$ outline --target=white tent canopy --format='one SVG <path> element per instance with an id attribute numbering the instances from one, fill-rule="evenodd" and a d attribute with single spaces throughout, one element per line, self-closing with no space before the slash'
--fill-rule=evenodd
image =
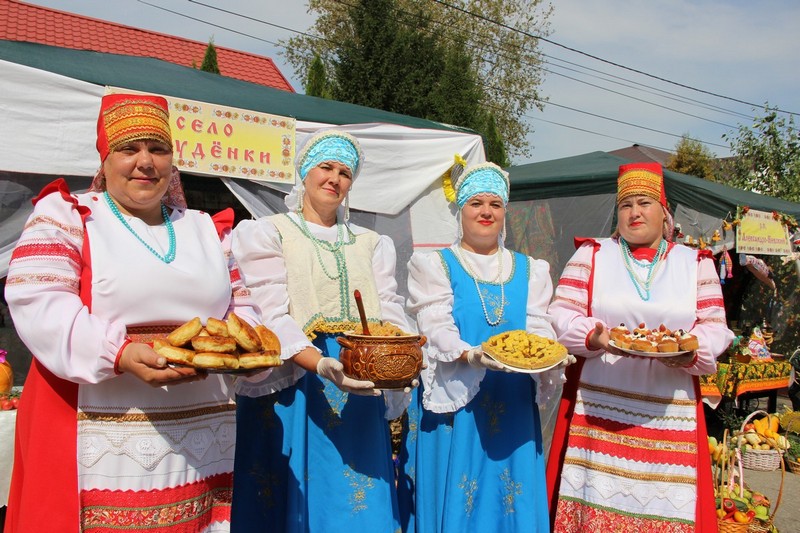
<path id="1" fill-rule="evenodd" d="M 28 200 L 37 194 L 45 177 L 74 176 L 86 179 L 73 178 L 75 190 L 85 189 L 100 164 L 96 149 L 96 121 L 105 87 L 0 59 L 0 104 L 5 124 L 0 130 L 0 199 L 5 211 L 0 219 L 0 274 L 5 275 L 11 252 L 31 207 Z M 437 129 L 423 129 L 384 123 L 338 125 L 358 138 L 365 154 L 365 163 L 351 193 L 350 204 L 353 209 L 393 217 L 408 216 L 411 242 L 414 247 L 431 248 L 449 244 L 455 236 L 455 222 L 440 189 L 440 176 L 452 163 L 454 154 L 460 154 L 471 165 L 485 161 L 481 137 L 475 134 Z M 222 179 L 255 217 L 281 210 L 274 200 L 269 201 L 270 189 L 286 192 L 288 187 L 244 180 Z M 318 122 L 298 121 L 296 127 L 298 143 L 309 133 L 332 125 Z"/>

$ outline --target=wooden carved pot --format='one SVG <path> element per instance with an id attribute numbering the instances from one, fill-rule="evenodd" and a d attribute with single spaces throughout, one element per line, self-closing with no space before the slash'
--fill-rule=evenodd
<path id="1" fill-rule="evenodd" d="M 410 385 L 412 380 L 420 374 L 422 367 L 422 347 L 426 341 L 426 337 L 417 335 L 393 336 L 370 336 L 354 334 L 347 334 L 336 338 L 341 347 L 339 358 L 343 365 L 345 374 L 351 378 L 375 382 L 375 388 L 386 389 L 401 389 Z"/>

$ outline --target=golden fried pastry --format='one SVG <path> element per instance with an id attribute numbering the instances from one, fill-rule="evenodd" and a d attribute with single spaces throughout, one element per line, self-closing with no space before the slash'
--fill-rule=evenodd
<path id="1" fill-rule="evenodd" d="M 254 328 L 260 340 L 262 351 L 269 355 L 280 355 L 281 347 L 278 337 L 269 329 L 265 326 L 260 324 Z"/>
<path id="2" fill-rule="evenodd" d="M 237 344 L 241 347 L 244 352 L 257 352 L 261 350 L 261 341 L 255 329 L 249 324 L 238 317 L 235 313 L 231 312 L 227 319 L 227 325 L 229 334 L 234 338 Z"/>
<path id="3" fill-rule="evenodd" d="M 198 368 L 215 369 L 232 369 L 234 370 L 239 368 L 239 362 L 237 354 L 210 352 L 198 352 L 194 354 L 193 365 Z"/>
<path id="4" fill-rule="evenodd" d="M 207 337 L 211 335 L 204 327 L 197 336 L 203 336 Z"/>
<path id="5" fill-rule="evenodd" d="M 236 341 L 230 337 L 214 336 L 209 335 L 207 336 L 197 336 L 191 339 L 192 347 L 198 352 L 230 353 L 234 353 L 236 351 L 237 347 Z"/>
<path id="6" fill-rule="evenodd" d="M 209 317 L 206 324 L 206 328 L 211 336 L 216 336 L 229 337 L 228 327 L 225 321 L 214 318 L 213 317 Z"/>
<path id="7" fill-rule="evenodd" d="M 176 364 L 191 366 L 193 362 L 195 351 L 174 346 L 165 340 L 161 339 L 154 339 L 153 346 L 154 351 L 165 358 L 168 362 Z"/>
<path id="8" fill-rule="evenodd" d="M 245 353 L 239 354 L 239 369 L 251 369 L 255 368 L 280 366 L 282 362 L 278 353 L 272 354 L 263 351 L 261 352 Z"/>
<path id="9" fill-rule="evenodd" d="M 485 352 L 500 362 L 516 368 L 532 370 L 551 366 L 563 360 L 567 355 L 567 348 L 561 344 L 553 340 L 521 330 L 512 330 L 493 336 L 482 345 Z"/>
<path id="10" fill-rule="evenodd" d="M 183 346 L 189 343 L 191 339 L 199 334 L 203 328 L 202 324 L 199 317 L 194 317 L 194 318 L 172 331 L 167 337 L 167 341 L 173 346 Z"/>

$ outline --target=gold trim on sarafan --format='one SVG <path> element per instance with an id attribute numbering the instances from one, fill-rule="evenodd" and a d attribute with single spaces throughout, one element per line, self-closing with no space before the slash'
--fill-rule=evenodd
<path id="1" fill-rule="evenodd" d="M 117 413 L 97 411 L 88 411 L 82 410 L 77 413 L 77 421 L 105 422 L 124 423 L 144 423 L 149 422 L 153 423 L 164 422 L 187 419 L 235 411 L 236 406 L 233 402 L 229 404 L 218 405 L 178 411 L 164 412 L 133 412 Z"/>
<path id="2" fill-rule="evenodd" d="M 693 454 L 697 454 L 697 446 L 695 442 L 685 442 L 653 439 L 622 434 L 584 426 L 572 425 L 570 429 L 570 435 L 579 436 L 610 443 L 631 448 L 637 448 L 656 451 Z"/>
<path id="3" fill-rule="evenodd" d="M 599 410 L 603 409 L 641 418 L 646 418 L 656 420 L 668 420 L 685 422 L 696 423 L 696 417 L 668 416 L 657 416 L 647 413 L 638 412 L 606 405 L 601 403 L 589 402 L 582 400 L 576 402 L 587 406 L 595 408 Z"/>
<path id="4" fill-rule="evenodd" d="M 614 467 L 601 463 L 579 458 L 566 457 L 563 462 L 566 464 L 577 466 L 615 476 L 642 481 L 686 484 L 694 486 L 696 483 L 696 475 L 664 474 L 663 473 L 653 474 Z"/>
<path id="5" fill-rule="evenodd" d="M 581 382 L 579 386 L 582 389 L 606 394 L 619 397 L 652 403 L 656 403 L 666 405 L 673 405 L 689 407 L 695 407 L 696 401 L 692 399 L 679 399 L 660 397 L 634 393 L 587 383 Z"/>

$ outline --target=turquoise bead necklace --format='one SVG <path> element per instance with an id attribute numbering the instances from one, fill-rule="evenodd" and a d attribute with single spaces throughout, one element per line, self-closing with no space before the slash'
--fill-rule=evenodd
<path id="1" fill-rule="evenodd" d="M 156 257 L 163 262 L 167 264 L 171 263 L 176 258 L 176 239 L 174 229 L 166 207 L 162 202 L 161 207 L 162 216 L 167 230 L 169 242 L 168 252 L 162 256 L 143 239 L 136 232 L 129 224 L 120 211 L 116 203 L 111 198 L 107 191 L 104 191 L 104 198 L 110 209 L 115 216 L 131 234 L 132 234 Z"/>
<path id="2" fill-rule="evenodd" d="M 660 267 L 667 247 L 666 240 L 662 239 L 659 245 L 653 260 L 649 263 L 642 261 L 638 261 L 633 255 L 628 244 L 624 238 L 620 237 L 619 241 L 625 267 L 632 282 L 641 300 L 645 301 L 649 301 L 650 297 L 650 289 L 656 273 Z M 647 275 L 643 281 L 635 270 L 634 265 L 647 269 Z"/>
<path id="3" fill-rule="evenodd" d="M 317 260 L 321 267 L 324 274 L 331 280 L 346 278 L 346 264 L 344 254 L 341 248 L 354 242 L 355 236 L 344 224 L 337 223 L 337 240 L 332 243 L 323 239 L 319 239 L 312 234 L 301 211 L 297 211 L 296 213 L 300 221 L 299 228 L 302 233 L 311 241 Z M 325 265 L 321 257 L 320 248 L 329 252 L 334 256 L 337 270 L 335 274 L 331 274 Z M 347 231 L 348 239 L 344 239 L 345 230 Z"/>

